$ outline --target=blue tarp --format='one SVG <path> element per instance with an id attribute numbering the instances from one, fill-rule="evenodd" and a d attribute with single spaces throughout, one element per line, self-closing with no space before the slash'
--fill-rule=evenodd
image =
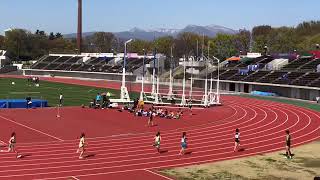
<path id="1" fill-rule="evenodd" d="M 276 94 L 274 93 L 268 92 L 256 91 L 252 91 L 251 94 L 253 95 L 266 96 L 276 96 Z"/>
<path id="2" fill-rule="evenodd" d="M 0 99 L 0 108 L 27 108 L 27 101 L 24 99 Z M 31 102 L 32 102 L 30 107 L 32 108 L 41 107 L 46 107 L 48 106 L 48 102 L 45 100 L 36 99 L 32 99 Z"/>

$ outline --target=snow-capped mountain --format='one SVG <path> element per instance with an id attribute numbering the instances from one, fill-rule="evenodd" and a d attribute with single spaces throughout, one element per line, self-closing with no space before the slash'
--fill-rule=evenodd
<path id="1" fill-rule="evenodd" d="M 235 30 L 221 26 L 215 25 L 202 26 L 196 25 L 189 25 L 182 29 L 170 29 L 162 28 L 152 29 L 146 30 L 135 27 L 127 31 L 119 32 L 114 32 L 114 33 L 118 38 L 125 39 L 131 39 L 129 38 L 147 40 L 152 40 L 155 38 L 166 36 L 172 36 L 174 37 L 180 33 L 185 32 L 190 32 L 211 37 L 215 37 L 218 33 L 227 34 L 234 34 L 238 32 Z M 75 38 L 77 34 L 73 33 L 75 34 L 71 34 L 63 35 L 67 38 Z M 93 32 L 82 33 L 84 37 L 92 35 L 95 32 Z"/>

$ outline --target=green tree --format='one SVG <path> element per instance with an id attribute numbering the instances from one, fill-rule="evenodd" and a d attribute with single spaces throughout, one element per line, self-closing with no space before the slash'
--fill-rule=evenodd
<path id="1" fill-rule="evenodd" d="M 166 37 L 161 37 L 155 40 L 155 45 L 157 49 L 158 54 L 159 53 L 162 53 L 167 56 L 170 57 L 171 55 L 171 47 L 174 43 L 174 38 L 171 36 L 164 36 Z"/>
<path id="2" fill-rule="evenodd" d="M 58 32 L 55 34 L 55 38 L 60 39 L 58 38 L 63 38 L 63 35 L 60 33 Z"/>
<path id="3" fill-rule="evenodd" d="M 5 46 L 4 41 L 4 36 L 0 35 L 0 49 L 4 49 Z"/>
<path id="4" fill-rule="evenodd" d="M 181 57 L 184 55 L 190 56 L 191 55 L 196 55 L 197 51 L 197 41 L 201 44 L 202 37 L 196 34 L 188 32 L 179 33 L 175 41 L 175 53 L 177 57 Z"/>
<path id="5" fill-rule="evenodd" d="M 115 43 L 116 39 L 114 35 L 114 34 L 107 32 L 95 32 L 91 38 L 92 39 L 87 39 L 89 40 L 88 43 L 93 45 L 93 48 L 94 46 L 96 52 L 111 52 L 111 48 L 112 50 Z"/>
<path id="6" fill-rule="evenodd" d="M 152 51 L 153 47 L 152 42 L 141 40 L 137 39 L 137 40 L 132 41 L 128 46 L 127 48 L 128 52 L 139 53 L 139 54 L 143 54 L 143 50 L 144 48 L 147 53 L 153 52 Z"/>
<path id="7" fill-rule="evenodd" d="M 236 35 L 220 34 L 218 34 L 213 40 L 212 38 L 212 43 L 210 43 L 211 50 L 212 48 L 213 50 L 213 54 L 214 52 L 215 56 L 221 59 L 225 59 L 227 58 L 235 55 L 238 54 L 239 50 L 237 49 L 236 42 Z"/>
<path id="8" fill-rule="evenodd" d="M 19 29 L 14 29 L 6 32 L 5 35 L 6 48 L 10 53 L 13 59 L 19 59 L 20 56 L 27 56 L 29 55 L 27 51 L 28 37 L 29 32 L 25 31 L 27 30 Z"/>
<path id="9" fill-rule="evenodd" d="M 53 32 L 50 32 L 49 36 L 49 40 L 54 40 L 55 38 L 55 36 Z"/>

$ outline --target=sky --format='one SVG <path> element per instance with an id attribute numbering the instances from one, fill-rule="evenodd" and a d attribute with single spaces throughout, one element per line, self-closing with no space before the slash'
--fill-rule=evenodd
<path id="1" fill-rule="evenodd" d="M 98 31 L 118 32 L 128 30 L 134 27 L 145 29 L 166 28 L 179 29 L 191 24 L 196 25 L 219 25 L 234 29 L 250 29 L 257 25 L 271 25 L 275 27 L 284 26 L 295 26 L 303 21 L 316 20 L 320 20 L 320 0 L 214 0 L 83 0 L 83 32 Z M 60 32 L 64 34 L 76 32 L 77 24 L 77 0 L 0 0 L 0 34 L 3 34 L 5 29 L 12 28 L 21 28 L 33 31 L 37 29 L 43 30 L 47 32 Z"/>

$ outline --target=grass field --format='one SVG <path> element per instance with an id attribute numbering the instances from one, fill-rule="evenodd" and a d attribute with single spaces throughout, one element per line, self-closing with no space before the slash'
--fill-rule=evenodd
<path id="1" fill-rule="evenodd" d="M 118 98 L 121 92 L 117 90 L 98 88 L 77 85 L 73 85 L 60 83 L 55 83 L 43 81 L 40 81 L 40 85 L 41 86 L 37 87 L 33 85 L 28 85 L 27 80 L 25 79 L 3 78 L 0 78 L 0 99 L 24 99 L 28 96 L 34 98 L 48 100 L 49 106 L 56 106 L 58 103 L 59 94 L 62 92 L 64 96 L 64 106 L 78 106 L 83 104 L 87 105 L 95 97 L 98 92 L 109 92 L 115 97 L 113 98 Z M 129 93 L 133 97 L 138 97 L 138 93 Z M 15 82 L 14 86 L 11 82 Z"/>

